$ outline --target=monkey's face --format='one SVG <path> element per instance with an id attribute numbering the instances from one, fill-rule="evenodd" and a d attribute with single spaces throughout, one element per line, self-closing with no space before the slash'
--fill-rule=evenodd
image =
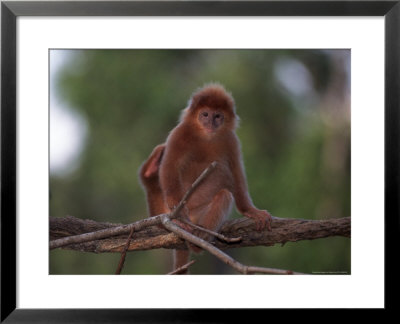
<path id="1" fill-rule="evenodd" d="M 209 133 L 213 133 L 220 129 L 224 123 L 224 114 L 221 110 L 212 109 L 208 107 L 205 107 L 198 110 L 198 121 L 203 129 L 207 132 Z"/>

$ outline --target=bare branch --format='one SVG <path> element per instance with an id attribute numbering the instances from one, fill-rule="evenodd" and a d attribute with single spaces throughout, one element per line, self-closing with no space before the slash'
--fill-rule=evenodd
<path id="1" fill-rule="evenodd" d="M 221 234 L 228 237 L 241 237 L 241 241 L 236 243 L 227 243 L 219 240 L 215 240 L 214 244 L 218 249 L 238 248 L 252 246 L 272 246 L 276 244 L 283 244 L 287 242 L 294 242 L 304 240 L 310 240 L 335 236 L 350 237 L 351 229 L 351 217 L 344 218 L 321 220 L 310 220 L 282 218 L 273 217 L 272 225 L 272 231 L 256 231 L 254 222 L 250 219 L 244 218 L 229 220 L 224 223 L 220 231 Z M 150 226 L 134 232 L 135 234 L 130 243 L 128 251 L 156 249 L 162 248 L 171 249 L 186 249 L 185 242 L 175 235 L 157 226 Z M 74 236 L 89 232 L 94 232 L 106 229 L 111 229 L 122 225 L 108 223 L 96 222 L 92 220 L 85 220 L 69 216 L 65 218 L 50 218 L 50 239 L 54 240 L 67 236 Z M 109 237 L 99 240 L 74 244 L 65 247 L 65 248 L 78 251 L 99 253 L 108 252 L 122 252 L 127 240 L 127 234 L 117 236 Z"/>
<path id="2" fill-rule="evenodd" d="M 186 271 L 190 266 L 196 262 L 196 260 L 191 260 L 191 261 L 180 267 L 171 272 L 168 273 L 168 275 L 171 275 L 180 274 L 184 272 L 186 272 Z"/>
<path id="3" fill-rule="evenodd" d="M 205 178 L 214 170 L 217 164 L 216 160 L 210 164 L 210 166 L 205 169 L 186 192 L 176 208 L 173 213 L 174 215 L 178 214 L 189 199 L 192 194 L 202 181 Z"/>
<path id="4" fill-rule="evenodd" d="M 181 210 L 202 180 L 216 167 L 217 162 L 213 162 L 196 180 L 185 194 L 175 210 L 171 213 L 154 216 L 126 225 L 118 225 L 107 223 L 98 223 L 88 220 L 80 220 L 70 216 L 66 218 L 50 218 L 50 250 L 59 247 L 88 252 L 122 252 L 120 261 L 116 273 L 121 273 L 127 250 L 144 250 L 158 248 L 167 248 L 178 249 L 187 248 L 184 239 L 208 251 L 238 271 L 245 274 L 258 273 L 285 274 L 301 274 L 288 270 L 247 266 L 240 263 L 220 250 L 225 248 L 246 246 L 283 244 L 289 241 L 293 242 L 305 239 L 313 239 L 337 235 L 350 237 L 350 218 L 345 218 L 334 220 L 317 221 L 273 218 L 272 227 L 277 229 L 270 231 L 255 231 L 255 224 L 253 220 L 243 219 L 225 222 L 221 230 L 224 234 L 217 233 L 183 220 L 182 227 L 185 223 L 192 227 L 215 236 L 225 242 L 218 242 L 214 245 L 186 231 L 175 224 L 170 220 L 178 217 Z M 175 274 L 186 270 L 195 261 L 192 261 L 169 274 Z M 153 225 L 163 224 L 171 233 L 167 234 Z M 135 240 L 131 240 L 134 231 L 136 233 Z M 128 239 L 124 237 L 130 232 Z M 293 228 L 288 230 L 284 226 Z"/>
<path id="5" fill-rule="evenodd" d="M 181 221 L 191 226 L 191 227 L 199 230 L 209 234 L 223 241 L 230 243 L 240 242 L 242 238 L 240 237 L 236 237 L 230 238 L 225 236 L 221 234 L 202 227 L 194 224 L 191 222 L 187 220 L 182 219 Z"/>
<path id="6" fill-rule="evenodd" d="M 80 234 L 50 241 L 49 246 L 50 250 L 72 244 L 75 244 L 97 240 L 128 233 L 132 230 L 137 232 L 146 227 L 154 225 L 161 224 L 161 217 L 168 214 L 163 214 L 144 219 L 127 225 L 116 226 L 112 228 L 103 229 L 95 232 Z M 215 168 L 218 162 L 214 162 L 206 169 L 205 169 L 192 185 L 190 189 L 186 193 L 177 207 L 172 213 L 167 215 L 172 219 L 177 217 L 181 209 L 204 178 L 207 177 Z"/>
<path id="7" fill-rule="evenodd" d="M 130 243 L 131 240 L 134 232 L 132 228 L 128 237 L 125 245 L 123 251 L 122 251 L 120 260 L 116 271 L 115 274 L 120 274 L 124 265 L 125 260 L 127 251 L 129 247 Z"/>
<path id="8" fill-rule="evenodd" d="M 247 266 L 242 264 L 208 242 L 184 230 L 172 222 L 167 216 L 162 216 L 162 223 L 167 229 L 176 234 L 182 238 L 206 250 L 221 260 L 225 263 L 229 265 L 239 272 L 245 274 L 255 273 L 284 274 L 302 274 L 288 270 L 274 269 L 270 268 L 252 267 Z"/>
<path id="9" fill-rule="evenodd" d="M 154 225 L 160 224 L 161 220 L 160 215 L 157 216 L 149 217 L 128 225 L 122 225 L 104 229 L 99 231 L 81 234 L 73 236 L 63 237 L 65 238 L 50 241 L 49 246 L 50 250 L 68 245 L 92 241 L 106 238 L 118 235 L 125 234 L 129 233 L 132 229 L 136 232 L 146 227 Z"/>

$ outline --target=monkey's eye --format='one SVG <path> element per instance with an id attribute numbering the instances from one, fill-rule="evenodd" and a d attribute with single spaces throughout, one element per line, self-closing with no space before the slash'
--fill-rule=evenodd
<path id="1" fill-rule="evenodd" d="M 203 112 L 202 114 L 205 118 L 206 116 L 207 118 L 208 114 L 207 112 Z"/>
<path id="2" fill-rule="evenodd" d="M 220 114 L 216 114 L 215 117 L 216 118 L 220 118 L 222 116 Z"/>

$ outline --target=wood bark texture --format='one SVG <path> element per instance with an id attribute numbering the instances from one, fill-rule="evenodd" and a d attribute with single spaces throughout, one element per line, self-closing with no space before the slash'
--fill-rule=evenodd
<path id="1" fill-rule="evenodd" d="M 244 218 L 229 220 L 224 223 L 220 231 L 220 233 L 228 237 L 242 237 L 241 241 L 236 243 L 227 243 L 215 238 L 214 243 L 217 248 L 222 249 L 235 248 L 253 246 L 271 246 L 277 244 L 283 244 L 287 242 L 294 242 L 302 240 L 310 240 L 334 236 L 341 236 L 350 238 L 351 234 L 351 217 L 334 219 L 318 220 L 288 219 L 273 217 L 272 226 L 272 231 L 256 231 L 254 222 L 250 219 Z M 134 233 L 127 251 L 158 249 L 158 248 L 173 249 L 186 249 L 185 242 L 174 234 L 167 231 L 156 226 L 150 226 Z M 67 216 L 63 218 L 50 217 L 50 240 L 53 240 L 72 235 L 78 235 L 119 226 L 120 224 L 107 223 Z M 120 235 L 83 243 L 73 244 L 63 247 L 65 249 L 75 250 L 83 252 L 103 253 L 106 252 L 120 252 L 124 249 L 128 235 Z"/>

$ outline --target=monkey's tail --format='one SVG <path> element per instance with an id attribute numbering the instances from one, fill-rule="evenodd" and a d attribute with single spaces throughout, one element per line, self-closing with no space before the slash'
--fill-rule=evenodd
<path id="1" fill-rule="evenodd" d="M 174 269 L 179 269 L 177 268 L 181 267 L 189 262 L 190 252 L 189 250 L 174 250 L 173 255 L 174 253 Z M 185 271 L 180 274 L 188 274 L 188 270 Z"/>

